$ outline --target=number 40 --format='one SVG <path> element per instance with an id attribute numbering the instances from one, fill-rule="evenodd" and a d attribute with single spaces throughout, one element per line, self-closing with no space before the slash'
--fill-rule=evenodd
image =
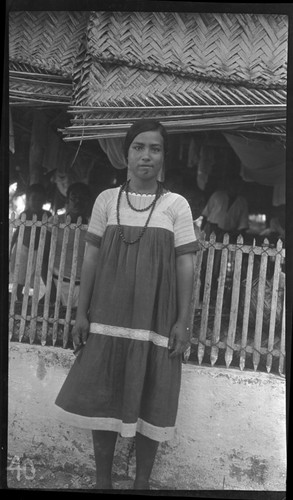
<path id="1" fill-rule="evenodd" d="M 16 455 L 12 458 L 10 465 L 7 468 L 7 470 L 12 471 L 16 471 L 17 473 L 17 480 L 20 481 L 21 475 L 21 471 L 24 475 L 25 479 L 30 480 L 34 479 L 35 475 L 35 468 L 32 461 L 28 458 L 25 459 L 21 465 L 20 462 L 20 457 Z M 30 473 L 28 472 L 27 467 L 29 467 L 30 471 Z"/>

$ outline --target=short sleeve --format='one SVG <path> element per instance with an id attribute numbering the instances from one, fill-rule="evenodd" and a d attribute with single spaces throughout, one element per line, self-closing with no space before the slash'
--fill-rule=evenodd
<path id="1" fill-rule="evenodd" d="M 107 191 L 104 191 L 97 197 L 95 202 L 93 208 L 90 220 L 87 231 L 85 237 L 85 241 L 92 244 L 97 247 L 100 247 L 102 237 L 105 231 L 107 224 L 107 202 L 108 200 Z"/>
<path id="2" fill-rule="evenodd" d="M 196 237 L 193 224 L 192 213 L 189 205 L 186 199 L 182 196 L 178 196 L 172 208 L 174 216 L 174 240 L 176 256 L 183 254 L 196 252 L 200 247 Z"/>

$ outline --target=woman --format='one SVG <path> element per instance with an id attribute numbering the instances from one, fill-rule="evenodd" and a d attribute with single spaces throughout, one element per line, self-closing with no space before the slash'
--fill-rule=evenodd
<path id="1" fill-rule="evenodd" d="M 92 430 L 96 467 L 97 489 L 112 489 L 111 472 L 117 433 L 125 437 L 136 436 L 136 468 L 135 489 L 149 489 L 149 480 L 159 442 L 173 438 L 179 395 L 181 371 L 181 357 L 189 342 L 188 322 L 193 280 L 193 254 L 197 249 L 190 208 L 184 197 L 164 189 L 157 179 L 162 168 L 167 150 L 167 133 L 159 122 L 139 119 L 129 130 L 125 140 L 125 155 L 128 166 L 128 180 L 123 186 L 102 192 L 95 202 L 86 238 L 87 246 L 82 271 L 80 293 L 73 338 L 79 354 L 56 400 L 60 416 L 68 423 Z"/>

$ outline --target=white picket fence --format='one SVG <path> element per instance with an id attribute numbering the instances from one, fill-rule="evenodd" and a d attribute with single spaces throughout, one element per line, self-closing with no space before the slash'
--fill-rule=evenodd
<path id="1" fill-rule="evenodd" d="M 244 244 L 241 236 L 236 243 L 229 243 L 229 236 L 225 235 L 223 243 L 216 242 L 213 233 L 209 241 L 200 240 L 201 250 L 197 252 L 194 258 L 195 277 L 194 282 L 190 323 L 192 335 L 191 344 L 191 359 L 195 359 L 199 364 L 206 363 L 213 365 L 225 363 L 227 367 L 238 365 L 242 371 L 245 368 L 259 369 L 264 366 L 269 373 L 273 368 L 283 375 L 285 371 L 285 284 L 284 273 L 285 251 L 281 240 L 272 248 L 266 239 L 262 246 Z M 56 215 L 52 224 L 45 215 L 42 221 L 17 219 L 13 213 L 10 219 L 10 243 L 15 229 L 19 226 L 14 271 L 10 285 L 9 334 L 12 341 L 27 341 L 44 345 L 61 345 L 65 348 L 72 346 L 71 329 L 74 323 L 75 309 L 71 306 L 76 277 L 78 250 L 81 232 L 86 231 L 88 226 L 81 224 L 81 220 L 72 225 L 69 218 L 62 224 Z M 69 233 L 74 233 L 73 257 L 69 288 L 68 302 L 66 306 L 61 306 L 61 291 Z M 17 300 L 17 291 L 21 251 L 25 227 L 31 227 L 25 283 L 22 300 Z M 56 297 L 54 303 L 50 302 L 54 258 L 56 249 L 57 234 L 60 229 L 64 229 L 62 251 Z M 51 242 L 47 278 L 42 304 L 39 301 L 42 284 L 41 273 L 46 235 L 49 226 L 51 230 Z M 34 250 L 36 231 L 40 231 L 37 251 Z M 29 280 L 34 270 L 34 280 L 32 288 Z"/>

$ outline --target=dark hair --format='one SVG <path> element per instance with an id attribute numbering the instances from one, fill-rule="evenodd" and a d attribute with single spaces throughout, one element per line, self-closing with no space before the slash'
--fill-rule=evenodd
<path id="1" fill-rule="evenodd" d="M 31 194 L 36 193 L 38 193 L 42 195 L 45 199 L 46 197 L 46 191 L 45 187 L 41 184 L 40 183 L 36 183 L 31 185 L 27 188 L 26 193 L 27 199 Z"/>
<path id="2" fill-rule="evenodd" d="M 70 193 L 73 191 L 77 191 L 86 197 L 89 197 L 90 195 L 90 191 L 88 185 L 84 184 L 86 183 L 79 182 L 77 182 L 70 185 L 69 186 L 66 193 L 67 198 L 69 198 Z"/>
<path id="3" fill-rule="evenodd" d="M 149 131 L 159 131 L 163 137 L 164 147 L 164 152 L 166 156 L 168 149 L 168 136 L 165 127 L 159 122 L 155 120 L 151 119 L 140 119 L 132 124 L 126 135 L 124 143 L 124 155 L 127 161 L 129 148 L 135 137 L 141 133 Z"/>

